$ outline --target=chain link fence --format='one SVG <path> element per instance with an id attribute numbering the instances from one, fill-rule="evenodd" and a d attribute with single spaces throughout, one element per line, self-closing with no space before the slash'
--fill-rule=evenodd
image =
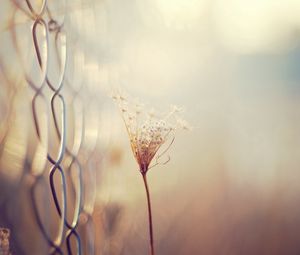
<path id="1" fill-rule="evenodd" d="M 6 0 L 1 3 L 0 62 L 0 165 L 0 226 L 10 229 L 10 249 L 13 254 L 95 254 L 95 229 L 93 217 L 97 180 L 97 172 L 100 167 L 99 131 L 101 110 L 103 106 L 104 93 L 94 88 L 99 67 L 96 61 L 86 56 L 84 42 L 81 35 L 83 12 L 93 10 L 90 2 L 71 1 L 73 2 L 61 1 Z M 93 21 L 89 20 L 89 29 L 95 29 Z"/>

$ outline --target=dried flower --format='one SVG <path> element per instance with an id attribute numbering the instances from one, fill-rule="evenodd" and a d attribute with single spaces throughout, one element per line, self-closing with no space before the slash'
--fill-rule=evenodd
<path id="1" fill-rule="evenodd" d="M 141 110 L 144 109 L 140 103 L 132 105 L 122 93 L 118 93 L 113 96 L 113 99 L 117 102 L 129 136 L 132 150 L 135 158 L 139 166 L 143 179 L 147 197 L 149 224 L 150 248 L 150 254 L 155 255 L 154 248 L 154 239 L 150 193 L 147 178 L 147 171 L 152 167 L 160 163 L 159 158 L 166 153 L 172 144 L 175 138 L 175 132 L 179 129 L 189 129 L 189 126 L 187 122 L 179 118 L 179 113 L 181 113 L 182 109 L 176 106 L 172 106 L 170 111 L 167 114 L 158 115 L 153 108 L 149 112 Z M 158 152 L 166 142 L 170 141 L 169 145 L 159 155 Z M 156 155 L 156 163 L 150 167 L 150 164 Z M 169 157 L 163 164 L 167 163 L 170 159 Z"/>
<path id="2" fill-rule="evenodd" d="M 175 137 L 175 132 L 179 129 L 189 129 L 187 122 L 179 118 L 179 115 L 183 109 L 173 105 L 170 111 L 161 115 L 157 114 L 152 107 L 149 111 L 143 110 L 143 105 L 139 103 L 135 103 L 133 104 L 128 101 L 128 97 L 123 95 L 123 93 L 118 93 L 113 96 L 113 98 L 117 103 L 121 112 L 129 137 L 132 150 L 135 158 L 140 168 L 141 173 L 146 173 L 151 166 L 150 165 L 154 157 L 157 156 L 155 165 L 158 164 L 158 160 L 167 150 L 158 155 L 158 152 L 163 145 L 170 141 L 170 143 L 167 147 L 168 150 L 171 144 L 172 144 Z"/>

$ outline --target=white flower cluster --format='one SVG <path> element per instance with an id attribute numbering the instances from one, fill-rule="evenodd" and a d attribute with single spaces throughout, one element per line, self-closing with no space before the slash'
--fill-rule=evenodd
<path id="1" fill-rule="evenodd" d="M 159 117 L 152 108 L 149 112 L 143 110 L 142 104 L 138 103 L 131 104 L 124 94 L 117 94 L 112 97 L 117 103 L 121 112 L 130 140 L 131 147 L 138 164 L 139 164 L 140 170 L 143 174 L 147 172 L 151 162 L 163 144 L 164 144 L 171 138 L 175 136 L 175 131 L 178 129 L 189 129 L 189 126 L 187 122 L 179 118 L 179 114 L 183 111 L 176 106 L 172 106 L 169 112 Z"/>

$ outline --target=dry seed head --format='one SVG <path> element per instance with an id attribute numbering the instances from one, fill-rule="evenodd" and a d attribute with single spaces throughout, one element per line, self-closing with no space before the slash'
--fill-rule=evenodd
<path id="1" fill-rule="evenodd" d="M 145 174 L 148 170 L 152 161 L 155 156 L 158 158 L 162 155 L 157 155 L 160 148 L 164 144 L 169 140 L 173 142 L 177 129 L 187 129 L 187 123 L 182 120 L 178 120 L 178 114 L 182 112 L 182 109 L 176 106 L 172 106 L 170 112 L 160 117 L 156 114 L 153 108 L 148 112 L 142 110 L 142 104 L 131 104 L 127 98 L 118 95 L 112 98 L 114 98 L 118 105 L 129 136 L 131 147 L 135 158 L 140 168 L 141 173 Z"/>

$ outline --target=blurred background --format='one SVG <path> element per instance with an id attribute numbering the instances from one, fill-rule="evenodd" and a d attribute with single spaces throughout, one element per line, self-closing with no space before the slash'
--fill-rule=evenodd
<path id="1" fill-rule="evenodd" d="M 167 165 L 155 167 L 149 171 L 148 178 L 152 199 L 156 254 L 253 255 L 295 255 L 300 253 L 300 187 L 299 183 L 300 145 L 300 12 L 300 2 L 296 0 L 275 1 L 261 0 L 139 0 L 77 0 L 73 1 L 5 0 L 0 5 L 0 227 L 10 228 L 10 248 L 13 254 L 76 254 L 82 249 L 82 254 L 139 255 L 148 253 L 148 230 L 146 197 L 141 176 L 131 151 L 129 141 L 119 112 L 109 96 L 113 88 L 119 87 L 149 106 L 163 111 L 171 104 L 183 106 L 185 119 L 195 128 L 191 131 L 179 133 L 170 151 L 171 160 Z"/>

